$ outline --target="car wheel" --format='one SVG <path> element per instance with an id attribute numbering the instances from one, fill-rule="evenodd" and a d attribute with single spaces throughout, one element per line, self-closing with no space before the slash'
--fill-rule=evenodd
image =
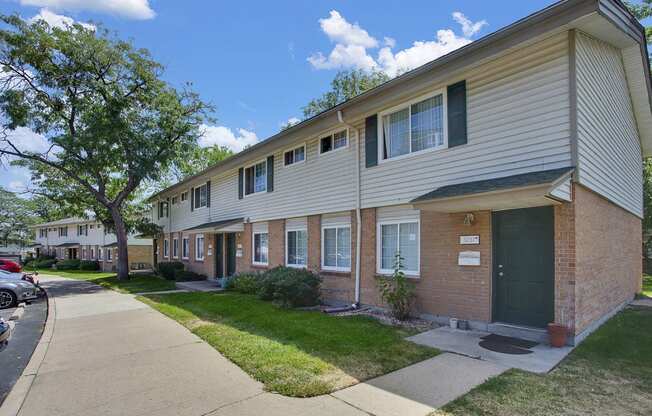
<path id="1" fill-rule="evenodd" d="M 15 306 L 17 303 L 17 297 L 12 291 L 5 289 L 0 289 L 0 309 L 3 309 Z"/>

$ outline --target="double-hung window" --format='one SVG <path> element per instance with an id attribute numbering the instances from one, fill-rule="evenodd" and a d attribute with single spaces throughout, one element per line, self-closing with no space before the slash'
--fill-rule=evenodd
<path id="1" fill-rule="evenodd" d="M 397 258 L 400 258 L 401 268 L 406 275 L 419 275 L 419 222 L 414 220 L 407 220 L 405 221 L 381 222 L 378 225 L 378 251 L 380 254 L 378 261 L 378 268 L 380 273 L 385 274 L 391 274 L 394 270 L 396 264 Z"/>
<path id="2" fill-rule="evenodd" d="M 207 206 L 207 183 L 202 185 L 194 188 L 194 209 L 196 209 Z"/>
<path id="3" fill-rule="evenodd" d="M 178 248 L 179 244 L 178 238 L 174 238 L 173 240 L 172 251 L 173 258 L 178 258 Z"/>
<path id="4" fill-rule="evenodd" d="M 267 160 L 258 163 L 245 169 L 245 181 L 244 185 L 245 187 L 244 191 L 245 195 L 253 194 L 260 192 L 267 192 Z"/>
<path id="5" fill-rule="evenodd" d="M 284 152 L 284 165 L 287 166 L 303 162 L 305 161 L 305 149 L 306 151 L 305 145 L 288 151 Z"/>
<path id="6" fill-rule="evenodd" d="M 195 259 L 198 260 L 204 260 L 204 235 L 202 234 L 197 234 L 195 240 Z"/>
<path id="7" fill-rule="evenodd" d="M 39 230 L 39 237 L 42 238 L 46 238 L 47 236 L 47 229 L 42 229 L 44 228 L 40 229 Z"/>
<path id="8" fill-rule="evenodd" d="M 59 233 L 59 237 L 67 237 L 68 232 L 67 234 L 68 228 L 66 227 L 59 227 L 58 232 Z"/>
<path id="9" fill-rule="evenodd" d="M 95 249 L 92 247 L 91 246 L 90 253 L 90 258 L 93 260 L 95 260 Z"/>
<path id="10" fill-rule="evenodd" d="M 189 238 L 187 237 L 183 237 L 182 242 L 182 258 L 184 259 L 188 259 L 190 250 L 189 247 Z"/>
<path id="11" fill-rule="evenodd" d="M 320 138 L 320 153 L 322 154 L 339 149 L 344 148 L 348 145 L 348 137 L 347 130 L 342 130 L 331 135 L 324 137 Z"/>
<path id="12" fill-rule="evenodd" d="M 181 202 L 185 202 L 188 198 L 188 193 L 189 192 L 185 191 L 180 194 L 180 198 Z"/>
<path id="13" fill-rule="evenodd" d="M 253 232 L 253 263 L 260 265 L 268 265 L 268 232 Z"/>
<path id="14" fill-rule="evenodd" d="M 433 96 L 411 103 L 399 109 L 395 109 L 385 113 L 381 113 L 380 134 L 382 138 L 382 159 L 388 159 L 424 150 L 442 148 L 446 146 L 446 112 L 444 91 Z"/>
<path id="15" fill-rule="evenodd" d="M 169 257 L 169 240 L 167 239 L 164 240 L 163 251 L 164 257 L 167 258 Z"/>
<path id="16" fill-rule="evenodd" d="M 112 248 L 108 248 L 106 251 L 106 260 L 108 261 L 112 261 Z"/>
<path id="17" fill-rule="evenodd" d="M 289 229 L 286 233 L 286 266 L 301 268 L 306 267 L 307 263 L 307 229 Z"/>
<path id="18" fill-rule="evenodd" d="M 331 225 L 322 227 L 322 263 L 321 268 L 325 270 L 344 271 L 350 271 L 351 267 L 351 229 L 349 224 L 344 225 Z"/>

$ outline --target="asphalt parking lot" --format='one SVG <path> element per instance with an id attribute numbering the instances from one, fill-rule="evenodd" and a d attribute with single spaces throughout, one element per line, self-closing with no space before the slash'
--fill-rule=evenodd
<path id="1" fill-rule="evenodd" d="M 2 350 L 0 350 L 0 406 L 11 389 L 22 373 L 40 339 L 47 315 L 47 301 L 45 297 L 42 297 L 25 306 L 24 314 L 19 319 L 15 321 L 15 328 L 7 346 Z M 0 310 L 0 316 L 8 321 L 15 308 Z"/>

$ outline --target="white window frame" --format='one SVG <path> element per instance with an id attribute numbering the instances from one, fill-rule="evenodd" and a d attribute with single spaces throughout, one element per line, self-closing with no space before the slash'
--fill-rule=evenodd
<path id="1" fill-rule="evenodd" d="M 199 234 L 195 235 L 195 260 L 198 261 L 202 261 L 205 259 L 204 246 L 205 241 L 204 238 L 204 234 Z M 200 245 L 198 242 L 199 238 L 200 239 L 202 240 L 201 249 L 201 258 L 199 255 L 199 249 Z"/>
<path id="2" fill-rule="evenodd" d="M 61 237 L 67 237 L 68 235 L 68 228 L 67 226 L 65 227 L 59 227 L 58 230 L 58 236 Z"/>
<path id="3" fill-rule="evenodd" d="M 167 239 L 164 239 L 163 248 L 163 257 L 165 258 L 169 258 L 170 251 L 169 248 L 169 239 L 165 238 Z"/>
<path id="4" fill-rule="evenodd" d="M 189 259 L 190 252 L 189 237 L 185 235 L 182 239 L 182 259 Z M 186 249 L 187 246 L 187 251 Z"/>
<path id="5" fill-rule="evenodd" d="M 447 93 L 446 88 L 441 88 L 390 108 L 378 113 L 378 117 L 377 136 L 379 141 L 378 146 L 378 164 L 385 163 L 392 161 L 399 160 L 426 153 L 440 151 L 448 149 L 448 138 Z M 443 133 L 444 139 L 442 145 L 429 148 L 413 152 L 411 150 L 412 145 L 411 128 L 411 105 L 434 97 L 438 95 L 442 95 L 443 112 L 442 116 L 443 120 Z M 399 156 L 384 158 L 383 150 L 384 146 L 384 142 L 383 117 L 407 108 L 408 110 L 408 120 L 410 121 L 409 136 L 409 140 L 410 152 Z"/>
<path id="6" fill-rule="evenodd" d="M 285 263 L 287 267 L 297 268 L 300 269 L 304 269 L 308 267 L 308 248 L 309 250 L 308 243 L 308 234 L 307 227 L 293 227 L 289 228 L 286 228 L 285 235 Z M 289 252 L 288 250 L 289 246 L 288 241 L 288 234 L 291 232 L 295 232 L 298 231 L 306 231 L 306 261 L 304 265 L 298 264 L 291 264 L 288 262 L 289 256 L 288 257 Z"/>
<path id="7" fill-rule="evenodd" d="M 243 170 L 243 197 L 250 197 L 259 194 L 265 194 L 267 191 L 267 174 L 268 170 L 267 163 L 267 158 L 265 158 L 253 163 L 245 166 Z M 255 191 L 255 166 L 260 164 L 264 162 L 265 168 L 264 167 L 265 177 L 265 190 Z M 248 194 L 247 195 L 247 190 L 246 186 L 247 182 L 246 177 L 247 179 L 247 170 L 253 166 L 254 170 L 252 181 L 254 181 L 253 185 L 253 192 Z"/>
<path id="8" fill-rule="evenodd" d="M 178 195 L 175 195 L 171 197 L 171 204 L 173 205 L 177 205 L 179 201 L 179 199 Z"/>
<path id="9" fill-rule="evenodd" d="M 180 193 L 180 203 L 184 203 L 188 201 L 188 191 L 184 191 Z"/>
<path id="10" fill-rule="evenodd" d="M 206 182 L 192 188 L 192 191 L 194 194 L 195 190 L 200 189 L 199 193 L 201 198 L 201 188 L 205 186 L 206 192 L 206 203 L 203 205 L 197 206 L 197 201 L 198 199 L 195 194 L 195 196 L 193 196 L 193 210 L 197 210 L 207 208 L 208 204 L 208 182 Z M 199 201 L 201 201 L 200 197 Z"/>
<path id="11" fill-rule="evenodd" d="M 267 266 L 269 263 L 269 232 L 267 231 L 260 231 L 258 232 L 253 232 L 252 235 L 252 265 Z M 255 251 L 256 253 L 255 246 L 255 236 L 257 235 L 261 235 L 263 234 L 267 235 L 267 261 L 263 262 L 256 261 L 255 258 Z"/>
<path id="12" fill-rule="evenodd" d="M 112 248 L 108 247 L 106 251 L 106 261 L 108 262 L 112 262 Z"/>
<path id="13" fill-rule="evenodd" d="M 283 154 L 283 166 L 286 167 L 290 167 L 298 165 L 300 165 L 306 162 L 307 156 L 307 146 L 305 143 L 298 145 L 284 151 Z M 302 161 L 297 162 L 294 160 L 295 156 L 295 151 L 300 148 L 303 148 L 304 153 L 304 157 Z M 293 156 L 293 162 L 289 164 L 286 164 L 286 162 L 285 158 L 286 154 L 292 152 Z"/>
<path id="14" fill-rule="evenodd" d="M 318 153 L 321 157 L 321 155 L 328 155 L 348 148 L 350 143 L 350 131 L 349 127 L 344 129 L 337 129 L 326 134 L 319 136 L 317 146 L 318 144 Z M 346 145 L 335 149 L 334 146 L 334 135 L 343 131 L 347 132 L 346 133 Z M 328 138 L 326 137 L 330 137 L 331 143 L 331 150 L 322 153 L 322 148 L 321 144 L 323 139 Z"/>
<path id="15" fill-rule="evenodd" d="M 336 229 L 336 254 L 337 252 L 337 229 L 349 228 L 350 240 L 351 240 L 351 223 L 340 223 L 338 224 L 333 224 L 323 225 L 321 228 L 321 269 L 326 271 L 347 272 L 351 272 L 351 266 L 345 267 L 329 266 L 325 265 L 325 231 L 328 229 Z M 352 263 L 352 259 L 351 255 L 352 251 L 352 244 L 349 240 L 349 253 L 350 263 Z"/>
<path id="16" fill-rule="evenodd" d="M 174 237 L 172 243 L 172 257 L 176 259 L 180 258 L 179 257 L 179 242 L 178 237 Z"/>
<path id="17" fill-rule="evenodd" d="M 393 269 L 382 269 L 382 225 L 399 225 L 399 237 L 400 235 L 400 224 L 417 223 L 417 270 L 409 270 L 403 269 L 404 274 L 409 277 L 418 278 L 420 277 L 420 254 L 421 248 L 420 231 L 420 219 L 414 218 L 404 218 L 406 219 L 386 220 L 377 222 L 376 241 L 377 264 L 376 265 L 377 273 L 383 275 L 392 275 L 394 271 Z"/>
<path id="18" fill-rule="evenodd" d="M 90 250 L 90 258 L 91 260 L 95 260 L 95 251 L 94 247 L 91 247 Z"/>
<path id="19" fill-rule="evenodd" d="M 103 250 L 100 246 L 100 248 L 98 248 L 98 258 L 100 261 L 104 261 L 105 260 L 103 256 L 104 254 Z"/>

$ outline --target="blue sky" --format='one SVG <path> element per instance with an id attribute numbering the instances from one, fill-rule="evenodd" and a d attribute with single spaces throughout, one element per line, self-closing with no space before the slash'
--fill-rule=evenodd
<path id="1" fill-rule="evenodd" d="M 190 81 L 202 98 L 215 106 L 215 125 L 207 126 L 203 145 L 226 144 L 238 151 L 245 145 L 272 136 L 288 120 L 301 117 L 301 107 L 327 90 L 330 81 L 339 69 L 358 68 L 375 68 L 393 75 L 398 71 L 414 67 L 462 45 L 493 32 L 554 2 L 550 0 L 504 0 L 497 2 L 476 0 L 399 2 L 395 1 L 270 1 L 266 2 L 175 0 L 5 0 L 0 2 L 0 13 L 17 13 L 25 19 L 44 18 L 52 24 L 71 19 L 80 22 L 100 23 L 124 38 L 131 38 L 137 46 L 149 49 L 155 58 L 166 66 L 164 78 L 177 87 Z M 0 168 L 0 186 L 19 191 L 29 180 L 26 172 L 13 168 Z M 39 148 L 39 139 L 22 130 L 23 145 Z"/>

